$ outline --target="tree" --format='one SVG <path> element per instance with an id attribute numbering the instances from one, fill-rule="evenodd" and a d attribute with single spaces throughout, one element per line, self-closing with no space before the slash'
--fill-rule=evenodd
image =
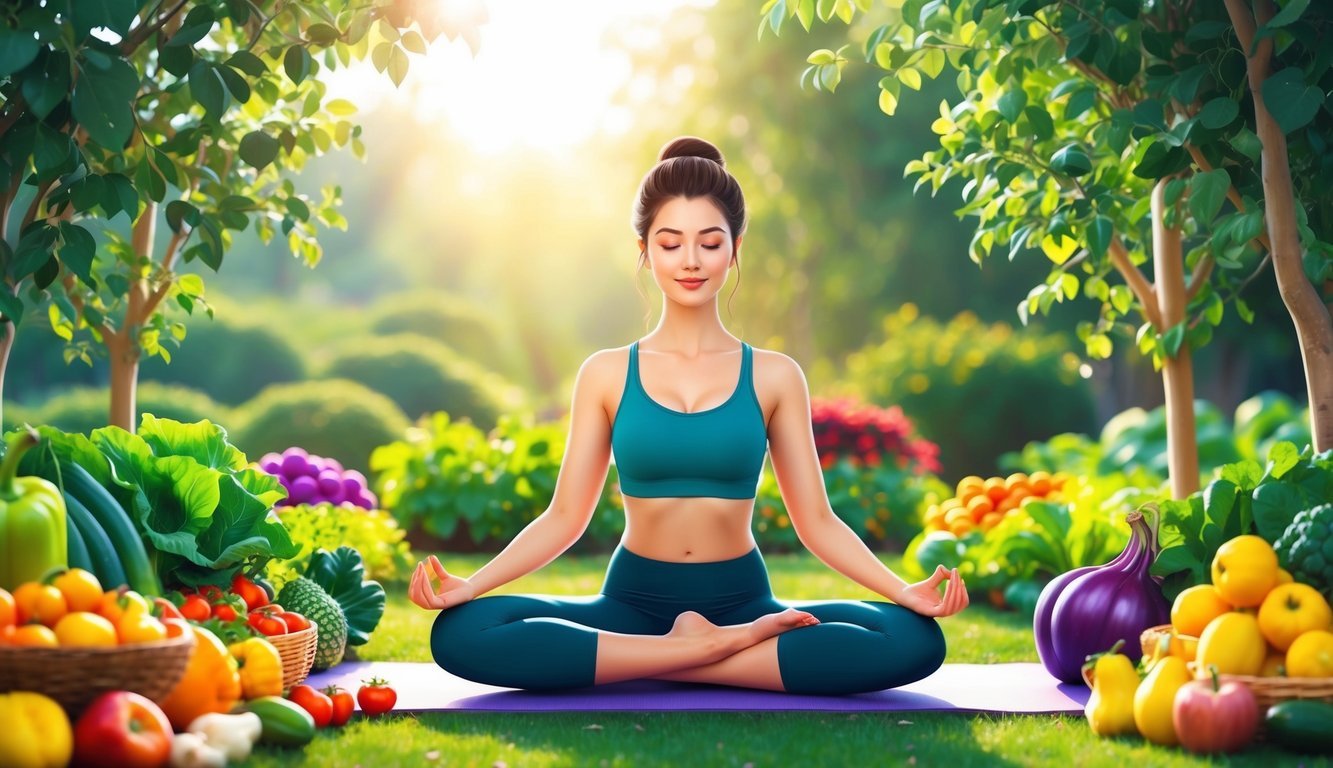
<path id="1" fill-rule="evenodd" d="M 10 4 L 0 19 L 0 225 L 0 386 L 18 325 L 42 308 L 67 345 L 67 362 L 104 348 L 109 358 L 111 386 L 110 423 L 133 430 L 138 363 L 144 353 L 170 359 L 169 344 L 183 340 L 186 326 L 168 317 L 172 307 L 212 314 L 195 260 L 217 272 L 235 231 L 253 224 L 265 243 L 281 232 L 293 253 L 311 267 L 321 259 L 317 227 L 344 227 L 338 185 L 323 188 L 317 200 L 299 192 L 282 171 L 300 171 L 309 157 L 348 145 L 364 159 L 359 127 L 345 119 L 357 109 L 345 99 L 325 99 L 326 86 L 317 75 L 368 57 L 398 85 L 409 70 L 409 52 L 420 54 L 442 33 L 451 41 L 461 35 L 475 52 L 484 9 L 474 3 L 443 5 L 425 0 L 381 0 L 377 3 L 219 0 L 105 0 L 97 3 Z M 111 226 L 123 211 L 129 224 L 128 233 Z M 17 208 L 23 211 L 15 232 L 10 225 Z M 170 230 L 159 243 L 159 220 Z"/>
<path id="2" fill-rule="evenodd" d="M 936 191 L 953 176 L 966 180 L 960 214 L 979 218 L 970 256 L 979 263 L 999 249 L 1012 261 L 1027 248 L 1039 248 L 1053 264 L 1047 278 L 1018 306 L 1021 319 L 1082 294 L 1100 304 L 1099 320 L 1078 324 L 1090 358 L 1109 357 L 1115 336 L 1128 337 L 1164 371 L 1172 495 L 1182 498 L 1199 487 L 1190 350 L 1206 344 L 1229 302 L 1244 319 L 1252 314 L 1240 294 L 1265 266 L 1268 244 L 1246 161 L 1257 157 L 1258 139 L 1240 116 L 1238 71 L 1228 57 L 1223 10 L 1210 4 L 1143 4 L 1138 0 L 1086 0 L 1052 3 L 1041 0 L 908 0 L 868 33 L 859 52 L 889 74 L 879 81 L 879 106 L 893 115 L 904 85 L 914 89 L 952 67 L 963 98 L 953 105 L 943 102 L 934 128 L 941 146 L 905 168 Z M 867 19 L 874 10 L 869 0 L 770 0 L 763 7 L 760 35 L 795 16 L 807 30 L 816 21 Z M 832 92 L 838 85 L 850 45 L 810 53 L 803 83 Z M 1141 268 L 1151 255 L 1153 281 Z"/>

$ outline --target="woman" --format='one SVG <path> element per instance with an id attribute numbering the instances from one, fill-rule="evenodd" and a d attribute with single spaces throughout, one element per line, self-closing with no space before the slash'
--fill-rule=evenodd
<path id="1" fill-rule="evenodd" d="M 576 378 L 568 443 L 551 504 L 497 556 L 467 579 L 448 573 L 433 555 L 416 567 L 410 586 L 411 600 L 426 609 L 442 609 L 432 628 L 432 651 L 437 664 L 462 677 L 494 686 L 560 690 L 645 677 L 812 694 L 843 694 L 891 688 L 926 677 L 942 664 L 946 648 L 935 618 L 955 614 L 969 603 L 959 574 L 939 566 L 929 579 L 909 585 L 886 568 L 829 506 L 813 439 L 808 387 L 799 364 L 781 353 L 754 349 L 728 333 L 718 315 L 717 294 L 738 259 L 746 219 L 742 192 L 713 144 L 684 136 L 669 143 L 640 186 L 634 217 L 641 257 L 664 294 L 664 312 L 655 331 L 625 348 L 602 350 L 586 359 Z M 786 602 L 775 599 L 751 531 L 751 514 L 766 447 L 795 531 L 803 543 L 828 566 L 894 602 L 835 600 Z M 481 595 L 546 565 L 582 536 L 601 493 L 614 454 L 625 506 L 626 528 L 597 596 Z"/>

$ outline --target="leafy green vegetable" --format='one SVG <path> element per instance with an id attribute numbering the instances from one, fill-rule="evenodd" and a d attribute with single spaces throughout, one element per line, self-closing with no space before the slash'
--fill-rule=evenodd
<path id="1" fill-rule="evenodd" d="M 320 585 L 341 607 L 347 622 L 347 645 L 359 645 L 366 643 L 382 617 L 385 608 L 386 596 L 383 588 L 377 581 L 364 580 L 364 567 L 360 553 L 351 547 L 343 546 L 332 552 L 322 549 L 317 550 L 312 557 L 306 577 Z"/>
<path id="2" fill-rule="evenodd" d="M 305 573 L 313 551 L 322 548 L 333 550 L 342 545 L 350 546 L 361 554 L 367 576 L 378 581 L 405 581 L 413 565 L 411 550 L 406 540 L 406 532 L 387 511 L 375 509 L 370 510 L 342 505 L 319 503 L 278 507 L 276 511 L 294 543 L 300 550 L 293 558 L 275 558 L 267 563 L 265 572 L 277 588 Z"/>

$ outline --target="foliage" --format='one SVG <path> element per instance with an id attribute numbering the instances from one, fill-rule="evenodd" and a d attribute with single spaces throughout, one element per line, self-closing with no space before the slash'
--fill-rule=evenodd
<path id="1" fill-rule="evenodd" d="M 495 319 L 474 302 L 461 296 L 433 292 L 389 295 L 371 308 L 367 330 L 378 335 L 417 334 L 437 341 L 492 370 L 508 371 L 510 367 Z"/>
<path id="2" fill-rule="evenodd" d="M 832 509 L 865 543 L 883 548 L 899 548 L 921 529 L 921 508 L 950 494 L 948 487 L 932 474 L 883 462 L 877 465 L 864 464 L 850 458 L 840 458 L 823 468 L 823 480 Z M 801 546 L 791 523 L 787 508 L 774 475 L 770 470 L 762 474 L 755 504 L 754 534 L 762 546 L 791 551 Z"/>
<path id="3" fill-rule="evenodd" d="M 335 458 L 344 466 L 366 472 L 372 450 L 400 437 L 409 424 L 400 409 L 385 396 L 353 381 L 331 379 L 318 381 L 273 385 L 235 411 L 233 435 L 234 441 L 252 455 L 281 451 L 292 445 L 298 445 L 317 455 Z"/>
<path id="4" fill-rule="evenodd" d="M 813 435 L 821 466 L 829 467 L 841 457 L 856 465 L 878 466 L 882 462 L 891 462 L 900 467 L 919 472 L 939 472 L 938 446 L 915 436 L 913 426 L 898 406 L 883 408 L 858 404 L 850 398 L 827 398 L 813 397 L 811 403 Z"/>
<path id="5" fill-rule="evenodd" d="M 188 324 L 187 342 L 171 352 L 171 362 L 156 358 L 144 361 L 140 371 L 141 379 L 181 384 L 206 393 L 219 402 L 233 407 L 253 398 L 268 385 L 303 380 L 306 376 L 306 364 L 302 353 L 289 337 L 273 328 L 251 322 L 218 319 L 208 322 L 195 321 Z"/>
<path id="6" fill-rule="evenodd" d="M 1325 503 L 1333 497 L 1333 450 L 1317 454 L 1307 445 L 1303 451 L 1289 442 L 1277 442 L 1270 451 L 1265 464 L 1249 459 L 1224 466 L 1207 487 L 1183 500 L 1166 500 L 1161 502 L 1163 516 L 1160 539 L 1162 550 L 1153 566 L 1152 573 L 1164 578 L 1163 588 L 1170 599 L 1187 587 L 1208 582 L 1212 559 L 1222 543 L 1241 534 L 1257 534 L 1271 543 L 1277 541 L 1299 512 Z"/>
<path id="7" fill-rule="evenodd" d="M 423 418 L 407 431 L 407 438 L 377 448 L 370 459 L 381 507 L 391 512 L 405 529 L 420 528 L 430 535 L 443 538 L 453 537 L 461 524 L 473 543 L 506 542 L 550 506 L 564 453 L 567 424 L 533 424 L 530 418 L 504 414 L 495 428 L 486 433 L 468 421 L 456 421 L 443 411 Z M 613 481 L 606 483 L 587 531 L 579 543 L 584 546 L 603 546 L 616 540 L 623 529 L 621 500 Z"/>
<path id="8" fill-rule="evenodd" d="M 430 338 L 414 334 L 400 334 L 381 338 L 367 337 L 351 340 L 329 362 L 323 372 L 324 378 L 339 378 L 355 381 L 387 396 L 411 419 L 436 411 L 446 411 L 455 419 L 467 418 L 485 430 L 496 424 L 502 405 L 487 387 L 490 381 L 476 365 L 458 356 L 453 350 Z"/>
<path id="9" fill-rule="evenodd" d="M 946 324 L 916 316 L 916 307 L 908 303 L 883 320 L 884 339 L 848 356 L 844 388 L 853 391 L 869 402 L 900 405 L 924 438 L 938 444 L 944 476 L 952 480 L 968 474 L 990 474 L 997 457 L 1005 450 L 1051 434 L 1058 429 L 1091 429 L 1094 416 L 1089 384 L 1078 375 L 1078 360 L 1061 337 L 1042 334 L 1033 329 L 1015 330 L 1005 324 L 982 325 L 972 313 L 963 313 Z"/>
<path id="10" fill-rule="evenodd" d="M 6 403 L 2 413 L 3 419 L 0 423 L 0 432 L 8 432 L 25 424 L 35 425 L 41 423 L 36 419 L 35 412 L 17 405 Z"/>
<path id="11" fill-rule="evenodd" d="M 291 557 L 296 551 L 286 530 L 270 513 L 275 502 L 285 495 L 275 478 L 247 466 L 246 455 L 229 442 L 225 429 L 209 421 L 185 423 L 144 414 L 137 434 L 114 426 L 99 428 L 87 436 L 43 426 L 38 430 L 57 458 L 79 465 L 108 490 L 128 513 L 143 540 L 163 586 L 212 584 L 227 585 L 237 570 L 262 567 L 271 557 Z"/>
<path id="12" fill-rule="evenodd" d="M 384 581 L 406 580 L 412 565 L 411 551 L 405 539 L 406 533 L 389 513 L 379 509 L 365 510 L 350 505 L 316 504 L 277 507 L 277 513 L 299 551 L 292 558 L 274 559 L 267 564 L 266 574 L 276 588 L 297 577 L 304 574 L 314 551 L 321 548 L 332 551 L 343 545 L 355 548 L 362 555 L 368 578 Z"/>
<path id="13" fill-rule="evenodd" d="M 9 408 L 13 401 L 35 406 L 62 389 L 81 386 L 102 387 L 107 386 L 107 370 L 102 361 L 94 361 L 93 366 L 81 361 L 74 362 L 61 338 L 44 322 L 28 322 L 15 336 L 7 371 L 22 371 L 21 375 L 7 375 L 4 380 L 5 408 Z M 105 424 L 105 412 L 102 417 Z"/>
<path id="14" fill-rule="evenodd" d="M 32 412 L 39 423 L 48 424 L 68 432 L 88 433 L 97 428 L 107 425 L 109 391 L 104 388 L 77 387 L 56 395 Z M 189 423 L 205 420 L 228 421 L 228 409 L 215 402 L 205 394 L 183 386 L 146 382 L 138 388 L 138 398 L 142 413 Z"/>
<path id="15" fill-rule="evenodd" d="M 164 340 L 181 336 L 181 324 L 167 318 L 167 308 L 206 309 L 204 280 L 187 266 L 196 260 L 216 272 L 235 235 L 252 224 L 264 243 L 281 234 L 294 256 L 313 266 L 321 258 L 317 227 L 347 227 L 337 209 L 341 192 L 337 185 L 324 186 L 317 200 L 299 193 L 285 171 L 300 171 L 309 158 L 349 144 L 358 157 L 365 156 L 359 128 L 346 119 L 357 107 L 345 99 L 328 99 L 320 74 L 368 57 L 398 85 L 409 70 L 408 51 L 424 55 L 428 39 L 462 34 L 474 48 L 484 13 L 448 14 L 428 4 L 394 3 L 390 6 L 299 0 L 265 11 L 252 3 L 184 1 L 157 5 L 144 14 L 133 0 L 93 3 L 24 5 L 1 25 L 0 85 L 5 91 L 6 111 L 0 119 L 0 177 L 7 182 L 0 197 L 0 219 L 7 223 L 22 180 L 36 191 L 13 241 L 0 244 L 0 314 L 16 326 L 33 307 L 47 305 L 52 326 L 86 360 L 93 345 L 106 345 L 114 369 L 127 364 L 129 377 L 113 376 L 116 386 L 133 386 L 133 363 L 143 354 L 170 357 Z M 171 234 L 165 245 L 155 243 L 154 226 L 162 213 Z M 114 220 L 123 210 L 133 232 L 89 223 Z"/>
<path id="16" fill-rule="evenodd" d="M 1020 451 L 1006 454 L 1000 458 L 1000 465 L 1011 471 L 1062 471 L 1077 474 L 1108 475 L 1118 471 L 1143 474 L 1139 484 L 1145 487 L 1161 482 L 1167 477 L 1165 406 L 1149 411 L 1133 407 L 1112 417 L 1104 426 L 1097 441 L 1077 433 L 1063 433 L 1043 442 L 1031 442 Z M 1310 444 L 1308 419 L 1287 395 L 1271 391 L 1257 394 L 1241 403 L 1236 409 L 1232 427 L 1216 406 L 1201 400 L 1194 401 L 1200 452 L 1200 472 L 1206 480 L 1222 465 L 1244 459 L 1261 460 L 1278 441 L 1292 441 L 1299 445 Z"/>

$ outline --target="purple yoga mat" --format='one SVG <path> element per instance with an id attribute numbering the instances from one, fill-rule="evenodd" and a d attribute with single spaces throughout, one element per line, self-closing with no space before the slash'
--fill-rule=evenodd
<path id="1" fill-rule="evenodd" d="M 800 695 L 712 685 L 650 680 L 631 681 L 562 692 L 534 692 L 479 684 L 454 676 L 434 664 L 390 662 L 349 662 L 311 676 L 306 682 L 319 689 L 334 683 L 355 692 L 361 681 L 373 677 L 386 678 L 399 694 L 395 711 L 471 710 L 478 711 L 616 711 L 718 710 L 911 711 L 945 710 L 1026 713 L 1082 712 L 1090 691 L 1085 686 L 1060 683 L 1038 663 L 947 664 L 928 678 L 896 689 L 843 696 Z"/>

